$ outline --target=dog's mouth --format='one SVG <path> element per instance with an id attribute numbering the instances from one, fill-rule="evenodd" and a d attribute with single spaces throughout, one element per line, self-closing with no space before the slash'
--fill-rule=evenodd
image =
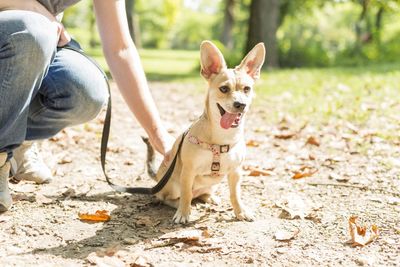
<path id="1" fill-rule="evenodd" d="M 231 128 L 235 128 L 239 126 L 241 117 L 242 117 L 242 113 L 230 113 L 225 110 L 221 105 L 217 103 L 217 106 L 219 110 L 221 115 L 220 124 L 222 128 L 227 129 Z"/>

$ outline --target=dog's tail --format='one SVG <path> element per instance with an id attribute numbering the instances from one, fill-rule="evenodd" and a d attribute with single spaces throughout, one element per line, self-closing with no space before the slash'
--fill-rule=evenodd
<path id="1" fill-rule="evenodd" d="M 150 143 L 149 138 L 145 137 L 142 136 L 142 139 L 145 144 L 146 144 L 147 148 L 146 168 L 146 170 L 149 176 L 153 179 L 157 178 L 156 177 L 157 169 L 155 165 L 156 165 L 156 157 L 154 149 Z"/>

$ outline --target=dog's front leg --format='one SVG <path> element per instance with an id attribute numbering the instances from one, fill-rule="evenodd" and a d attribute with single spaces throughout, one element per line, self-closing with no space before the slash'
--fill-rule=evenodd
<path id="1" fill-rule="evenodd" d="M 237 219 L 242 220 L 252 221 L 254 220 L 254 216 L 252 212 L 246 207 L 243 204 L 241 200 L 241 196 L 240 181 L 241 175 L 240 170 L 238 167 L 237 169 L 228 174 L 228 181 L 230 192 L 230 198 L 233 209 Z"/>
<path id="2" fill-rule="evenodd" d="M 192 189 L 195 176 L 193 172 L 193 168 L 189 167 L 183 167 L 181 172 L 180 181 L 180 193 L 179 206 L 172 220 L 176 223 L 186 223 L 189 221 L 189 217 L 190 213 L 192 197 L 193 197 Z"/>

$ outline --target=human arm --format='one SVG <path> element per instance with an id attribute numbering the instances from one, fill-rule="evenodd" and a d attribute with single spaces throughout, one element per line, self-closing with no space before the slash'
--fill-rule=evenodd
<path id="1" fill-rule="evenodd" d="M 157 151 L 164 155 L 169 151 L 173 143 L 173 139 L 163 126 L 157 108 L 151 95 L 145 75 L 143 70 L 138 52 L 131 38 L 126 17 L 125 4 L 124 0 L 94 0 L 94 7 L 96 16 L 96 20 L 102 43 L 104 54 L 114 80 L 115 80 L 121 93 L 130 109 L 149 136 L 151 142 Z"/>

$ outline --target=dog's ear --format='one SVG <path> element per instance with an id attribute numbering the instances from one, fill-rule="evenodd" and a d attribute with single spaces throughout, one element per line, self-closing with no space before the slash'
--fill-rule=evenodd
<path id="1" fill-rule="evenodd" d="M 240 65 L 235 68 L 238 69 L 242 69 L 250 76 L 254 79 L 258 79 L 260 75 L 260 71 L 265 59 L 265 56 L 266 52 L 265 47 L 263 43 L 258 43 L 245 57 L 240 64 Z"/>
<path id="2" fill-rule="evenodd" d="M 212 74 L 217 74 L 222 70 L 227 68 L 225 61 L 221 52 L 220 51 L 212 42 L 208 41 L 203 41 L 201 44 L 200 48 L 201 60 L 201 74 L 205 79 L 209 79 L 210 78 Z"/>

